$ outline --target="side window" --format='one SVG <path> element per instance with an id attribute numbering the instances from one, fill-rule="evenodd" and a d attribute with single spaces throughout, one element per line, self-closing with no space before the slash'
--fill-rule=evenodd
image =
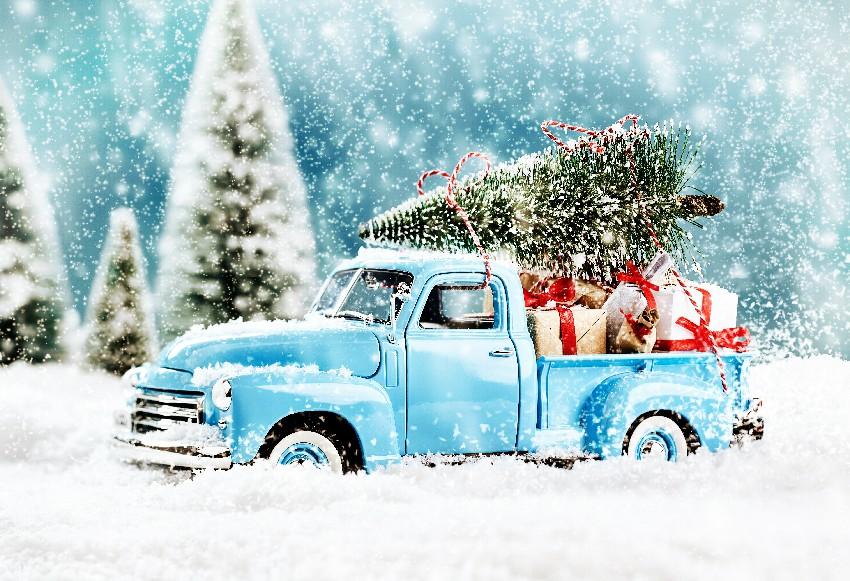
<path id="1" fill-rule="evenodd" d="M 493 329 L 499 325 L 499 317 L 494 305 L 494 285 L 489 285 L 483 288 L 472 285 L 438 285 L 431 290 L 420 317 L 420 327 L 424 329 Z"/>

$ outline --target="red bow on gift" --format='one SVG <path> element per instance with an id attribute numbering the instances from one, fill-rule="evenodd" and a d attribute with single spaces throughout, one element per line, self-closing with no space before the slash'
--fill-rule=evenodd
<path id="1" fill-rule="evenodd" d="M 573 279 L 569 278 L 558 278 L 551 283 L 545 291 L 536 292 L 524 290 L 525 307 L 530 308 L 539 308 L 546 307 L 551 302 L 558 304 L 567 304 L 572 303 L 575 299 L 575 285 Z"/>
<path id="2" fill-rule="evenodd" d="M 617 278 L 618 282 L 631 283 L 637 285 L 646 299 L 647 305 L 650 309 L 656 309 L 657 305 L 652 291 L 659 291 L 660 287 L 646 279 L 632 261 L 627 261 L 626 266 L 627 273 L 618 273 Z"/>
<path id="3" fill-rule="evenodd" d="M 685 317 L 679 317 L 675 323 L 694 334 L 692 339 L 669 341 L 670 350 L 683 351 L 687 350 L 708 351 L 712 349 L 712 343 L 720 348 L 729 348 L 739 352 L 745 351 L 749 345 L 750 339 L 749 332 L 746 327 L 736 327 L 713 331 L 707 327 L 698 324 Z"/>
<path id="4" fill-rule="evenodd" d="M 575 355 L 577 351 L 577 343 L 574 316 L 568 305 L 574 302 L 576 298 L 575 285 L 572 278 L 558 278 L 551 282 L 546 290 L 537 292 L 524 290 L 525 307 L 530 308 L 545 308 L 550 302 L 554 304 L 559 316 L 562 351 L 564 355 Z"/>
<path id="5" fill-rule="evenodd" d="M 642 339 L 651 333 L 652 328 L 644 325 L 639 325 L 635 316 L 631 313 L 624 313 L 624 317 L 627 322 L 632 330 L 636 337 Z"/>

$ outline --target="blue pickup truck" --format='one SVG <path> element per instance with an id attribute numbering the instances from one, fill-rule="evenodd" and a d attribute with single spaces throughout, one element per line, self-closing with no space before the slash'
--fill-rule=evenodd
<path id="1" fill-rule="evenodd" d="M 621 355 L 536 356 L 527 324 L 523 293 L 516 266 L 495 262 L 489 284 L 485 284 L 482 260 L 469 256 L 365 250 L 330 274 L 304 321 L 234 322 L 191 331 L 165 347 L 156 361 L 128 374 L 134 390 L 117 443 L 126 459 L 175 467 L 220 468 L 266 459 L 278 464 L 311 463 L 337 472 L 372 471 L 409 455 L 459 455 L 514 454 L 543 459 L 560 455 L 601 458 L 624 455 L 639 459 L 675 460 L 699 449 L 714 451 L 728 448 L 740 432 L 756 434 L 763 428 L 755 403 L 748 395 L 747 376 L 750 354 L 723 353 L 729 388 L 724 394 L 713 354 L 694 352 Z"/>

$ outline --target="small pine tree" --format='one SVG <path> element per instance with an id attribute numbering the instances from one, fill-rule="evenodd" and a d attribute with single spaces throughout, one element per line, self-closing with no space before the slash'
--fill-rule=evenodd
<path id="1" fill-rule="evenodd" d="M 657 251 L 644 222 L 639 202 L 632 188 L 626 151 L 631 139 L 625 132 L 607 144 L 602 154 L 583 148 L 569 155 L 553 148 L 498 167 L 488 175 L 470 177 L 458 185 L 456 199 L 467 212 L 485 248 L 491 252 L 505 251 L 523 267 L 552 270 L 560 273 L 612 282 L 627 260 L 646 263 Z M 682 259 L 691 243 L 679 220 L 695 223 L 697 217 L 715 215 L 724 205 L 714 196 L 682 194 L 696 170 L 697 148 L 689 145 L 689 132 L 669 126 L 655 127 L 648 139 L 634 141 L 636 173 L 645 212 L 664 246 Z M 438 250 L 475 252 L 474 245 L 460 217 L 445 202 L 446 187 L 442 187 L 427 195 L 404 203 L 370 220 L 359 229 L 362 239 L 385 244 Z"/>
<path id="2" fill-rule="evenodd" d="M 255 17 L 248 1 L 218 0 L 213 5 L 203 37 L 183 119 L 180 142 L 173 172 L 166 226 L 160 249 L 160 274 L 158 284 L 161 335 L 169 339 L 197 323 L 209 324 L 235 319 L 269 319 L 301 315 L 315 278 L 314 242 L 307 211 L 306 190 L 293 153 L 293 141 L 288 129 L 288 121 Z"/>
<path id="3" fill-rule="evenodd" d="M 85 355 L 89 365 L 118 375 L 151 359 L 154 354 L 154 340 L 153 317 L 145 276 L 145 264 L 138 240 L 137 224 L 132 211 L 128 208 L 118 208 L 111 213 L 108 234 L 95 281 L 89 298 L 86 328 Z"/>
<path id="4" fill-rule="evenodd" d="M 59 357 L 63 351 L 61 339 L 65 295 L 58 258 L 59 252 L 55 236 L 55 228 L 46 191 L 40 184 L 22 126 L 10 95 L 0 79 L 0 364 L 18 360 L 41 362 Z"/>

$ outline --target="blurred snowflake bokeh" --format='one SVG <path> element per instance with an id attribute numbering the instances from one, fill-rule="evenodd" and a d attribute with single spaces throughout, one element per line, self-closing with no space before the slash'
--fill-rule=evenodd
<path id="1" fill-rule="evenodd" d="M 548 146 L 538 124 L 552 118 L 600 128 L 633 111 L 650 123 L 672 118 L 688 123 L 697 135 L 705 135 L 704 165 L 694 185 L 723 198 L 729 207 L 703 231 L 695 232 L 704 276 L 741 294 L 740 318 L 771 354 L 823 352 L 850 353 L 846 282 L 850 269 L 847 216 L 850 185 L 850 127 L 844 119 L 850 107 L 850 15 L 844 2 L 735 1 L 601 2 L 468 2 L 404 0 L 286 2 L 256 0 L 255 5 L 295 135 L 299 165 L 307 184 L 322 273 L 360 246 L 355 225 L 415 194 L 414 183 L 422 169 L 451 166 L 462 153 L 477 148 L 501 162 Z M 138 215 L 151 279 L 157 270 L 156 256 L 177 132 L 209 3 L 190 0 L 4 0 L 0 7 L 0 32 L 4 41 L 0 71 L 16 102 L 42 174 L 48 179 L 75 306 L 84 308 L 112 207 L 130 205 Z"/>

